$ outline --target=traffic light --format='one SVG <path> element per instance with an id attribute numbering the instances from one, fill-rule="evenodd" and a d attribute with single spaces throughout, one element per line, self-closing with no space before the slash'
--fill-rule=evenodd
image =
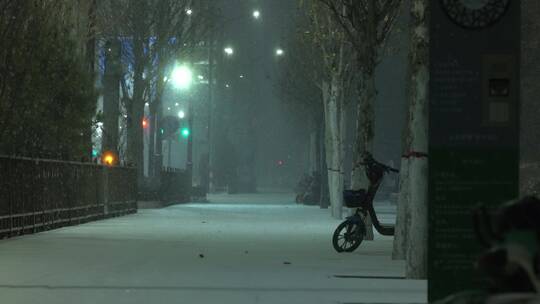
<path id="1" fill-rule="evenodd" d="M 146 117 L 142 119 L 142 127 L 143 129 L 147 129 L 149 126 L 149 122 L 147 118 Z"/>
<path id="2" fill-rule="evenodd" d="M 184 138 L 188 138 L 190 136 L 190 132 L 191 133 L 189 128 L 185 127 L 181 129 L 181 136 Z"/>

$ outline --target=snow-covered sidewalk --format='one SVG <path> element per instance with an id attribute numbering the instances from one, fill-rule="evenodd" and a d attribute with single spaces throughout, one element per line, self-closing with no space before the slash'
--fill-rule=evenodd
<path id="1" fill-rule="evenodd" d="M 400 279 L 404 273 L 404 262 L 390 260 L 392 238 L 376 236 L 376 241 L 363 243 L 355 253 L 339 254 L 332 250 L 331 235 L 339 221 L 331 219 L 326 210 L 292 204 L 291 194 L 262 195 L 210 196 L 210 203 L 178 205 L 162 209 L 145 209 L 134 215 L 7 240 L 0 241 L 0 303 L 221 303 L 426 303 L 426 282 Z M 390 222 L 393 216 L 390 209 L 381 216 Z"/>

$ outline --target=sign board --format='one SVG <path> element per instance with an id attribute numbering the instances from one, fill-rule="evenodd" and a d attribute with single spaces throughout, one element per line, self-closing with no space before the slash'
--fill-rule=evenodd
<path id="1" fill-rule="evenodd" d="M 443 298 L 455 292 L 485 288 L 487 284 L 475 268 L 476 257 L 482 252 L 473 230 L 472 210 L 481 203 L 494 206 L 518 197 L 519 157 L 519 97 L 520 1 L 498 0 L 438 0 L 431 2 L 430 82 L 429 191 L 428 297 L 430 302 Z"/>

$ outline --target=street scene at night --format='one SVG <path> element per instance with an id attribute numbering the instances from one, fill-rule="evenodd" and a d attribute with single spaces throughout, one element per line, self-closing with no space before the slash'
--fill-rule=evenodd
<path id="1" fill-rule="evenodd" d="M 0 0 L 0 304 L 51 303 L 270 303 L 410 304 L 433 303 L 540 303 L 540 102 L 540 0 Z"/>

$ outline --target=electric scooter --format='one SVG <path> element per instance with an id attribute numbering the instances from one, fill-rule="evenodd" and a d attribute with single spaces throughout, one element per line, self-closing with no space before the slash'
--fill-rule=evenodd
<path id="1" fill-rule="evenodd" d="M 334 249 L 338 252 L 352 252 L 359 247 L 366 235 L 366 229 L 364 219 L 369 215 L 376 230 L 382 235 L 389 236 L 394 235 L 395 227 L 381 224 L 372 205 L 376 194 L 386 174 L 391 172 L 399 174 L 399 170 L 387 166 L 375 160 L 370 153 L 365 153 L 361 164 L 365 166 L 366 175 L 369 181 L 369 185 L 368 189 L 352 190 L 344 190 L 343 196 L 346 207 L 356 209 L 354 215 L 349 217 L 336 228 L 333 235 L 332 241 Z"/>

